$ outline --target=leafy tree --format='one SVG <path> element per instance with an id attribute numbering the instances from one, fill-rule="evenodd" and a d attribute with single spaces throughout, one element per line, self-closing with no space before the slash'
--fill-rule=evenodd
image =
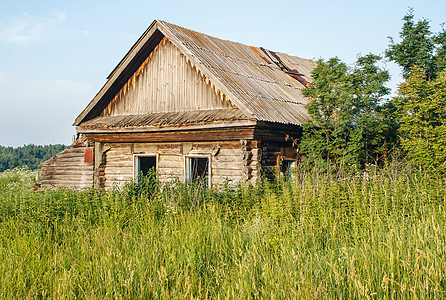
<path id="1" fill-rule="evenodd" d="M 310 97 L 311 101 L 306 107 L 314 123 L 308 123 L 303 126 L 304 132 L 301 144 L 301 150 L 304 154 L 317 157 L 322 156 L 328 160 L 340 156 L 339 149 L 345 149 L 345 141 L 347 137 L 349 122 L 346 110 L 338 109 L 347 107 L 346 103 L 351 93 L 347 73 L 347 66 L 337 58 L 332 58 L 327 61 L 319 60 L 317 66 L 313 71 L 312 75 L 314 79 L 310 88 L 303 90 L 305 96 Z"/>
<path id="2" fill-rule="evenodd" d="M 442 26 L 442 30 L 435 36 L 433 40 L 436 45 L 437 45 L 436 50 L 436 57 L 435 57 L 437 69 L 439 71 L 445 70 L 446 68 L 446 32 L 444 28 Z"/>
<path id="3" fill-rule="evenodd" d="M 361 166 L 365 163 L 375 163 L 382 160 L 387 152 L 390 145 L 394 143 L 388 134 L 390 121 L 384 122 L 383 113 L 387 107 L 384 103 L 384 97 L 390 92 L 384 85 L 389 79 L 389 73 L 376 65 L 382 59 L 372 53 L 358 58 L 354 67 L 350 68 L 337 58 L 332 58 L 327 61 L 319 60 L 317 65 L 312 74 L 314 80 L 309 88 L 303 91 L 304 95 L 310 98 L 310 102 L 306 107 L 313 121 L 304 125 L 304 132 L 301 144 L 301 152 L 311 160 L 322 157 L 328 162 L 338 164 L 353 164 Z"/>
<path id="4" fill-rule="evenodd" d="M 446 34 L 444 30 L 437 34 L 432 33 L 428 20 L 424 19 L 414 23 L 413 9 L 409 9 L 409 11 L 403 18 L 404 23 L 401 31 L 399 35 L 401 39 L 400 43 L 396 43 L 392 37 L 389 37 L 390 41 L 389 47 L 385 52 L 387 58 L 392 61 L 397 63 L 402 69 L 403 76 L 406 80 L 410 75 L 413 67 L 417 66 L 422 69 L 427 78 L 432 78 L 436 76 L 437 72 L 446 66 L 446 61 L 445 57 L 446 51 Z"/>
<path id="5" fill-rule="evenodd" d="M 400 116 L 400 123 L 401 143 L 406 152 L 409 159 L 417 165 L 422 166 L 429 170 L 445 172 L 446 170 L 446 72 L 439 72 L 435 79 L 427 79 L 424 72 L 420 67 L 414 66 L 410 76 L 400 87 L 399 92 L 400 96 L 395 99 L 395 102 L 398 107 Z"/>
<path id="6" fill-rule="evenodd" d="M 400 85 L 397 96 L 391 101 L 397 109 L 400 125 L 399 134 L 401 138 L 401 145 L 407 156 L 413 163 L 426 169 L 445 172 L 446 148 L 446 129 L 445 125 L 446 111 L 446 33 L 443 27 L 440 33 L 434 33 L 430 30 L 429 21 L 424 19 L 415 23 L 412 9 L 403 19 L 404 23 L 400 35 L 401 41 L 397 44 L 391 38 L 391 43 L 385 55 L 391 60 L 399 64 L 402 69 L 405 81 Z"/>

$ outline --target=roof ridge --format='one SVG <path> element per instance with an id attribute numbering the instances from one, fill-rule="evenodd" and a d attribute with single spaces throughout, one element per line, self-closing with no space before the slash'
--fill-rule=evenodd
<path id="1" fill-rule="evenodd" d="M 265 57 L 260 48 L 212 36 L 157 19 L 149 27 L 131 48 L 111 74 L 108 81 L 85 109 L 76 119 L 74 125 L 78 125 L 86 119 L 96 116 L 110 97 L 129 73 L 134 69 L 143 56 L 147 55 L 164 36 L 207 78 L 249 119 L 254 119 L 282 123 L 301 124 L 310 117 L 304 107 L 308 100 L 299 92 L 304 85 L 277 66 L 270 57 Z M 314 62 L 284 53 L 275 52 L 292 70 L 297 69 L 311 80 L 310 72 L 314 66 Z"/>

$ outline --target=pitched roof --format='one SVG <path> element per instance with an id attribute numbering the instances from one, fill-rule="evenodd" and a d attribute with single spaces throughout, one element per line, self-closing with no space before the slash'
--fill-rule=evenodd
<path id="1" fill-rule="evenodd" d="M 74 125 L 78 125 L 99 115 L 101 111 L 136 70 L 165 35 L 217 88 L 221 90 L 248 119 L 278 123 L 301 125 L 310 118 L 304 106 L 309 102 L 300 92 L 311 79 L 311 71 L 315 65 L 313 61 L 242 44 L 219 39 L 156 19 L 130 50 L 108 77 L 108 81 L 79 116 L 75 120 Z"/>

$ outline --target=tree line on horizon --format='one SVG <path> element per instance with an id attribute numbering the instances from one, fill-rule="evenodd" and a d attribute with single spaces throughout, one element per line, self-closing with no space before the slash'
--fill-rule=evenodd
<path id="1" fill-rule="evenodd" d="M 0 172 L 18 167 L 26 166 L 33 170 L 38 168 L 39 164 L 48 159 L 67 148 L 69 147 L 61 144 L 49 145 L 38 145 L 30 144 L 14 148 L 15 147 L 10 147 L 0 146 Z"/>
<path id="2" fill-rule="evenodd" d="M 336 57 L 327 60 L 319 59 L 312 75 L 314 80 L 308 89 L 303 90 L 303 94 L 311 101 L 306 107 L 313 121 L 304 124 L 299 151 L 308 167 L 321 166 L 325 169 L 332 167 L 338 169 L 345 166 L 352 166 L 363 168 L 368 164 L 383 165 L 394 156 L 403 157 L 410 163 L 427 171 L 446 172 L 446 32 L 443 26 L 439 33 L 432 32 L 428 19 L 414 20 L 413 8 L 409 10 L 403 19 L 403 25 L 399 35 L 399 43 L 389 36 L 389 45 L 382 56 L 370 53 L 359 57 L 354 65 L 349 66 Z M 398 64 L 402 71 L 403 81 L 398 87 L 397 95 L 390 99 L 390 90 L 386 85 L 390 78 L 389 72 L 379 65 L 385 59 Z"/>

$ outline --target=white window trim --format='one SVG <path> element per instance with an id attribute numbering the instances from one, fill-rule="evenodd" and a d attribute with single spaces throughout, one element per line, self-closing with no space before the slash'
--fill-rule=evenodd
<path id="1" fill-rule="evenodd" d="M 210 154 L 192 154 L 188 155 L 184 155 L 184 179 L 186 184 L 190 183 L 189 182 L 189 173 L 188 175 L 189 167 L 189 159 L 192 158 L 208 158 L 209 165 L 208 166 L 208 187 L 211 188 L 212 186 L 212 155 Z"/>
<path id="2" fill-rule="evenodd" d="M 159 165 L 159 153 L 145 153 L 141 154 L 133 154 L 133 178 L 135 182 L 138 182 L 138 174 L 139 176 L 138 167 L 138 158 L 143 157 L 155 157 L 156 161 L 156 171 L 158 171 Z"/>

